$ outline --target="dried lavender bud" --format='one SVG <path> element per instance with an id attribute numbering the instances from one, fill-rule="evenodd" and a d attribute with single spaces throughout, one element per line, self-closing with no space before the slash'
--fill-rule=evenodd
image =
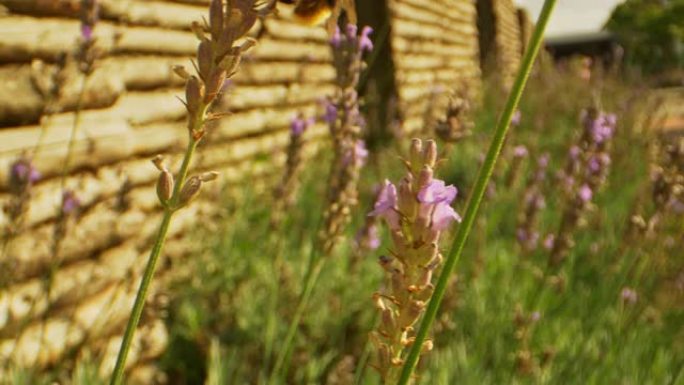
<path id="1" fill-rule="evenodd" d="M 191 76 L 187 71 L 184 66 L 180 65 L 173 65 L 172 68 L 173 72 L 178 76 L 183 79 L 187 81 L 190 77 Z"/>
<path id="2" fill-rule="evenodd" d="M 179 198 L 179 205 L 184 206 L 198 196 L 202 184 L 202 180 L 197 176 L 191 176 L 185 183 L 180 193 Z"/>
<path id="3" fill-rule="evenodd" d="M 174 187 L 174 182 L 172 174 L 170 172 L 163 170 L 160 174 L 158 179 L 156 188 L 158 197 L 160 201 L 163 205 L 166 205 L 170 199 L 171 199 Z"/>
<path id="4" fill-rule="evenodd" d="M 191 117 L 192 116 L 196 115 L 200 106 L 202 100 L 203 94 L 203 86 L 197 77 L 191 76 L 188 80 L 186 84 L 186 99 L 187 109 Z"/>
<path id="5" fill-rule="evenodd" d="M 212 0 L 210 4 L 209 13 L 210 30 L 211 32 L 212 40 L 218 41 L 221 34 L 223 30 L 224 23 L 223 0 Z"/>

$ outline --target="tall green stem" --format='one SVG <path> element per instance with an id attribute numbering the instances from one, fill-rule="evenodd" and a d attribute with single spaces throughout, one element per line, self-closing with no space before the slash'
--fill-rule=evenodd
<path id="1" fill-rule="evenodd" d="M 111 378 L 110 385 L 120 385 L 122 381 L 127 357 L 134 334 L 140 320 L 149 287 L 153 277 L 157 262 L 161 253 L 168 231 L 169 226 L 173 215 L 177 209 L 180 189 L 184 183 L 187 176 L 190 163 L 198 142 L 193 139 L 191 134 L 182 164 L 176 180 L 172 197 L 170 204 L 165 207 L 161 224 L 153 247 L 150 253 L 149 257 L 135 300 L 125 331 L 113 373 Z M 203 124 L 203 120 L 197 119 L 194 124 Z"/>
<path id="2" fill-rule="evenodd" d="M 439 309 L 447 287 L 448 281 L 462 253 L 470 231 L 477 216 L 478 210 L 500 153 L 513 115 L 516 109 L 542 42 L 544 31 L 557 0 L 545 0 L 536 26 L 532 35 L 528 49 L 525 54 L 503 112 L 498 122 L 494 136 L 468 202 L 463 219 L 450 249 L 442 272 L 439 277 L 434 293 L 427 308 L 414 342 L 403 366 L 399 380 L 397 385 L 407 385 L 417 364 L 423 344 Z"/>
<path id="3" fill-rule="evenodd" d="M 278 379 L 284 376 L 281 372 L 285 363 L 291 355 L 294 338 L 304 312 L 310 299 L 324 265 L 326 258 L 316 258 L 316 247 L 313 247 L 311 252 L 302 290 L 292 319 L 289 325 L 284 341 L 276 359 L 276 361 L 269 383 L 271 385 L 277 384 Z"/>

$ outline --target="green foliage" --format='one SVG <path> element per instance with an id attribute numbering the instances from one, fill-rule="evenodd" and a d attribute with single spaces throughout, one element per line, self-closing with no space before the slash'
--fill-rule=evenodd
<path id="1" fill-rule="evenodd" d="M 617 34 L 625 48 L 628 62 L 638 66 L 648 73 L 654 73 L 684 66 L 684 12 L 684 0 L 628 0 L 616 7 L 606 25 L 606 29 Z"/>
<path id="2" fill-rule="evenodd" d="M 510 156 L 505 156 L 494 175 L 495 194 L 489 196 L 457 269 L 459 279 L 452 282 L 434 329 L 435 349 L 418 368 L 422 384 L 665 384 L 684 384 L 684 337 L 680 325 L 684 323 L 684 311 L 659 301 L 666 273 L 657 261 L 670 258 L 676 250 L 652 246 L 660 241 L 648 241 L 630 234 L 629 219 L 634 214 L 648 215 L 653 209 L 650 199 L 649 150 L 653 137 L 629 131 L 638 109 L 631 91 L 611 79 L 602 79 L 600 89 L 561 74 L 538 72 L 521 104 L 523 124 L 514 130 L 505 150 L 521 144 L 527 146 L 532 156 L 523 165 L 521 176 L 509 189 L 502 185 L 510 165 Z M 163 365 L 179 383 L 202 383 L 263 383 L 290 319 L 321 210 L 327 158 L 312 161 L 299 199 L 280 231 L 269 231 L 269 205 L 252 193 L 242 194 L 243 198 L 226 200 L 225 220 L 218 229 L 198 240 L 206 245 L 204 252 L 189 262 L 189 276 L 176 287 L 169 326 L 174 336 Z M 376 385 L 379 379 L 364 359 L 368 357 L 367 335 L 376 321 L 371 296 L 383 284 L 376 257 L 387 252 L 387 241 L 378 251 L 355 257 L 351 241 L 372 201 L 371 185 L 401 173 L 396 157 L 402 150 L 389 149 L 377 154 L 363 177 L 361 202 L 346 240 L 326 267 L 299 330 L 287 384 L 334 384 L 346 356 L 354 357 L 357 384 Z M 532 173 L 534 157 L 545 152 L 551 153 L 551 170 L 562 168 L 568 148 L 580 131 L 579 115 L 582 108 L 596 104 L 619 115 L 619 132 L 612 148 L 613 170 L 604 190 L 596 194 L 596 206 L 576 235 L 576 244 L 560 275 L 566 284 L 560 292 L 539 276 L 545 274 L 548 252 L 542 249 L 523 254 L 515 241 L 516 217 L 520 210 L 526 175 Z M 473 136 L 443 152 L 444 161 L 436 173 L 460 188 L 456 208 L 461 211 L 475 177 L 480 157 L 498 113 L 497 93 L 486 91 Z M 543 234 L 556 231 L 565 201 L 552 174 L 543 187 L 548 203 L 539 221 Z M 524 344 L 515 320 L 517 313 L 527 314 L 539 313 L 541 318 L 529 327 Z M 629 305 L 619 300 L 622 288 L 631 287 L 640 295 L 637 304 Z M 274 258 L 284 261 L 281 272 L 274 271 Z M 676 226 L 666 229 L 673 235 L 682 230 Z M 532 369 L 524 371 L 526 353 Z"/>

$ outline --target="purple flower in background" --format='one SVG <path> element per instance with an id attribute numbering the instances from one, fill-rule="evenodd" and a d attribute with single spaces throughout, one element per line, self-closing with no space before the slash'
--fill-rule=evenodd
<path id="1" fill-rule="evenodd" d="M 635 290 L 632 289 L 628 287 L 624 287 L 621 291 L 621 292 L 620 296 L 624 303 L 631 304 L 635 304 L 638 300 L 638 295 Z"/>
<path id="2" fill-rule="evenodd" d="M 326 100 L 325 104 L 325 108 L 324 121 L 330 124 L 334 124 L 337 119 L 338 112 L 337 108 L 338 107 L 328 100 Z"/>
<path id="3" fill-rule="evenodd" d="M 81 35 L 84 40 L 89 41 L 92 39 L 93 35 L 93 27 L 89 25 L 84 24 L 82 25 L 81 26 Z"/>
<path id="4" fill-rule="evenodd" d="M 355 39 L 357 36 L 358 29 L 357 25 L 350 23 L 346 25 L 346 34 L 348 39 Z"/>
<path id="5" fill-rule="evenodd" d="M 313 123 L 312 119 L 304 119 L 303 114 L 298 114 L 292 121 L 290 127 L 292 135 L 299 136 Z"/>
<path id="6" fill-rule="evenodd" d="M 429 184 L 421 189 L 418 194 L 418 200 L 422 203 L 437 203 L 444 202 L 448 205 L 454 200 L 457 194 L 457 191 L 456 187 L 452 185 L 446 186 L 444 181 L 437 179 L 433 179 Z"/>
<path id="7" fill-rule="evenodd" d="M 521 122 L 521 112 L 520 110 L 516 110 L 513 114 L 511 120 L 511 125 L 514 126 L 518 126 Z"/>
<path id="8" fill-rule="evenodd" d="M 330 44 L 335 48 L 337 48 L 341 45 L 342 39 L 341 32 L 339 26 L 336 26 L 334 31 L 330 40 Z"/>
<path id="9" fill-rule="evenodd" d="M 578 192 L 578 196 L 582 202 L 587 202 L 591 200 L 593 195 L 593 191 L 592 190 L 588 185 L 584 184 L 580 188 Z"/>
<path id="10" fill-rule="evenodd" d="M 353 158 L 353 160 L 360 166 L 364 165 L 369 153 L 367 149 L 363 140 L 357 140 L 353 149 L 352 148 L 353 153 L 349 155 L 345 162 L 346 163 L 351 162 Z"/>
<path id="11" fill-rule="evenodd" d="M 602 164 L 597 156 L 592 156 L 589 161 L 588 164 L 588 168 L 590 172 L 594 173 L 598 173 L 601 169 Z"/>
<path id="12" fill-rule="evenodd" d="M 532 322 L 536 322 L 540 320 L 541 316 L 540 312 L 539 311 L 535 311 L 530 315 L 530 319 Z"/>
<path id="13" fill-rule="evenodd" d="M 543 247 L 547 250 L 552 250 L 555 244 L 555 235 L 553 234 L 548 234 L 544 239 L 543 243 Z"/>
<path id="14" fill-rule="evenodd" d="M 615 127 L 616 123 L 616 116 L 612 114 L 599 113 L 598 117 L 594 120 L 590 120 L 585 124 L 588 124 L 590 134 L 592 135 L 592 139 L 598 144 L 600 144 L 611 138 L 614 132 Z"/>
<path id="15" fill-rule="evenodd" d="M 514 157 L 518 158 L 522 158 L 527 156 L 528 154 L 528 152 L 527 148 L 523 145 L 519 145 L 514 147 L 513 152 Z"/>
<path id="16" fill-rule="evenodd" d="M 371 33 L 372 35 L 373 29 L 369 26 L 364 26 L 362 30 L 361 34 L 359 38 L 359 48 L 363 53 L 363 51 L 368 52 L 372 51 L 373 47 L 373 43 L 371 39 L 370 38 Z"/>
<path id="17" fill-rule="evenodd" d="M 381 217 L 385 219 L 392 230 L 399 230 L 399 215 L 396 208 L 397 200 L 397 191 L 395 185 L 386 180 L 374 205 L 374 208 L 368 215 Z"/>
<path id="18" fill-rule="evenodd" d="M 27 183 L 32 184 L 36 182 L 40 179 L 41 175 L 33 166 L 29 160 L 24 158 L 21 158 L 13 163 L 11 166 L 10 175 L 11 179 L 23 184 Z"/>
<path id="19" fill-rule="evenodd" d="M 518 228 L 516 231 L 516 238 L 518 241 L 518 242 L 522 243 L 526 242 L 528 238 L 527 231 L 523 228 Z"/>
<path id="20" fill-rule="evenodd" d="M 62 205 L 61 210 L 64 215 L 70 215 L 80 208 L 81 204 L 80 200 L 78 198 L 74 192 L 70 190 L 63 191 L 62 200 Z"/>
<path id="21" fill-rule="evenodd" d="M 574 145 L 569 149 L 569 157 L 573 160 L 577 160 L 581 152 L 580 146 Z"/>
<path id="22" fill-rule="evenodd" d="M 538 165 L 540 168 L 544 168 L 548 167 L 550 159 L 550 155 L 548 153 L 544 153 L 539 157 L 538 161 Z"/>

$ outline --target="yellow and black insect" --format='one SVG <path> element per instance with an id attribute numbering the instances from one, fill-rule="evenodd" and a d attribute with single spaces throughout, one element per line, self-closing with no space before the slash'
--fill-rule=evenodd
<path id="1" fill-rule="evenodd" d="M 294 4 L 294 14 L 300 22 L 311 25 L 316 25 L 321 23 L 330 17 L 337 4 L 337 0 L 278 0 L 282 3 L 289 4 Z"/>

